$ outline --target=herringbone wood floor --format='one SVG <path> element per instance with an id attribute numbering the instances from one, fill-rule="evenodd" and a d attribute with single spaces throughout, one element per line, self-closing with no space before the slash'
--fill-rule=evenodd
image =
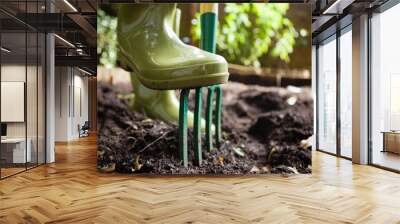
<path id="1" fill-rule="evenodd" d="M 96 172 L 96 139 L 92 137 L 81 141 L 57 145 L 57 163 L 43 166 L 19 175 L 0 181 L 0 223 L 178 223 L 386 223 L 400 223 L 400 175 L 381 170 L 373 167 L 353 165 L 348 161 L 320 153 L 313 153 L 313 175 L 299 175 L 287 178 L 279 176 L 233 177 L 144 177 L 116 174 L 104 174 Z"/>

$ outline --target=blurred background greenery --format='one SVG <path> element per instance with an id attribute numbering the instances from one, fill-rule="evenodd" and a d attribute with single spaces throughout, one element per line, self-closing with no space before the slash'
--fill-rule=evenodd
<path id="1" fill-rule="evenodd" d="M 117 21 L 116 17 L 109 14 L 103 9 L 99 8 L 97 11 L 97 53 L 99 56 L 99 61 L 100 65 L 110 68 L 114 67 L 116 63 L 117 59 L 117 36 L 116 31 L 117 25 Z M 109 12 L 110 10 L 106 11 Z"/>
<path id="2" fill-rule="evenodd" d="M 260 3 L 227 3 L 219 5 L 219 19 L 217 49 L 217 53 L 225 57 L 229 63 L 258 68 L 289 69 L 301 69 L 311 71 L 311 41 L 310 32 L 311 10 L 307 4 L 298 4 L 276 3 L 272 4 Z M 115 31 L 117 24 L 115 7 L 108 6 L 101 6 L 98 12 L 97 24 L 98 40 L 97 50 L 99 57 L 99 61 L 100 65 L 110 68 L 115 66 L 117 58 L 117 40 Z M 200 34 L 199 13 L 199 4 L 177 4 L 182 13 L 180 33 L 180 37 L 185 43 L 197 46 Z"/>
<path id="3" fill-rule="evenodd" d="M 229 3 L 224 5 L 222 14 L 218 28 L 217 43 L 218 53 L 225 57 L 231 63 L 240 64 L 248 66 L 261 67 L 260 58 L 265 54 L 271 53 L 271 57 L 278 57 L 285 62 L 291 61 L 289 56 L 293 51 L 293 47 L 298 34 L 291 21 L 285 16 L 290 4 L 259 4 L 245 3 L 241 4 Z M 193 20 L 192 35 L 194 40 L 197 41 L 200 39 L 200 25 L 199 21 L 200 13 L 197 13 Z"/>

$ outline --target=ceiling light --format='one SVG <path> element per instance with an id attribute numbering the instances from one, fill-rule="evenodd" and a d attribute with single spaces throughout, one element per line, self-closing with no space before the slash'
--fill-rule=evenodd
<path id="1" fill-rule="evenodd" d="M 4 47 L 1 47 L 1 49 L 0 47 L 1 51 L 3 51 L 7 53 L 10 53 L 12 51 Z"/>
<path id="2" fill-rule="evenodd" d="M 75 48 L 75 45 L 74 45 L 70 42 L 60 36 L 56 34 L 53 35 L 58 38 L 58 39 L 62 41 L 66 44 L 73 48 Z"/>
<path id="3" fill-rule="evenodd" d="M 324 10 L 322 14 L 326 15 L 329 14 L 342 14 L 344 9 L 346 8 L 354 2 L 356 0 L 337 0 L 332 4 L 328 7 L 328 8 Z"/>
<path id="4" fill-rule="evenodd" d="M 67 0 L 63 0 L 65 4 L 67 4 L 74 12 L 78 12 L 78 10 Z"/>
<path id="5" fill-rule="evenodd" d="M 91 73 L 85 70 L 78 67 L 78 71 L 79 70 L 84 73 L 90 76 L 93 75 Z"/>
<path id="6" fill-rule="evenodd" d="M 79 48 L 77 48 L 76 51 L 78 55 L 83 55 L 84 54 L 83 49 Z"/>

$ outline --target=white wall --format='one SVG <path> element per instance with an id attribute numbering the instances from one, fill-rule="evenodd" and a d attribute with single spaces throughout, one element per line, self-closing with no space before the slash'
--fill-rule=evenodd
<path id="1" fill-rule="evenodd" d="M 312 68 L 311 72 L 312 76 L 312 85 L 313 103 L 313 127 L 312 146 L 312 150 L 316 150 L 316 132 L 317 134 L 316 125 L 316 103 L 317 103 L 316 98 L 316 89 L 317 91 L 316 84 L 316 62 L 317 64 L 316 57 L 316 52 L 317 50 L 315 45 L 312 45 Z"/>
<path id="2" fill-rule="evenodd" d="M 356 18 L 353 18 L 352 29 L 352 96 L 353 94 L 352 103 L 352 162 L 360 164 L 368 164 L 368 65 L 368 40 L 367 36 L 368 30 L 368 15 L 364 14 Z"/>
<path id="3" fill-rule="evenodd" d="M 44 128 L 45 124 L 44 115 L 44 84 L 43 80 L 44 76 L 41 65 L 38 67 L 29 65 L 27 66 L 20 64 L 3 64 L 1 67 L 2 84 L 5 82 L 23 82 L 26 86 L 26 101 L 22 102 L 22 107 L 18 108 L 13 108 L 9 106 L 3 106 L 1 109 L 3 113 L 18 113 L 11 110 L 19 110 L 23 118 L 26 111 L 26 121 L 24 117 L 21 122 L 5 122 L 7 125 L 7 137 L 12 138 L 25 138 L 26 135 L 29 140 L 30 146 L 32 153 L 32 161 L 35 162 L 37 158 L 39 163 L 44 163 L 45 156 L 44 155 L 45 145 L 44 138 L 45 132 Z M 20 89 L 18 93 L 24 95 L 22 98 L 25 97 L 25 89 Z M 4 91 L 6 89 L 2 89 L 2 93 L 5 94 Z M 2 95 L 2 98 L 7 96 Z"/>
<path id="4" fill-rule="evenodd" d="M 46 85 L 46 142 L 46 163 L 55 162 L 55 89 L 56 91 L 55 84 L 55 43 L 54 34 L 50 33 L 46 35 L 46 75 L 45 79 Z M 50 2 L 51 1 L 46 1 L 46 5 L 52 12 L 54 8 Z"/>
<path id="5" fill-rule="evenodd" d="M 82 126 L 86 120 L 88 122 L 88 78 L 81 72 L 78 69 L 70 67 L 56 67 L 56 78 L 55 109 L 56 130 L 55 135 L 55 141 L 70 141 L 79 137 L 78 124 Z"/>
<path id="6" fill-rule="evenodd" d="M 1 81 L 12 81 L 25 82 L 26 69 L 25 65 L 14 65 L 8 64 L 10 65 L 2 65 L 1 68 Z M 7 136 L 10 137 L 25 137 L 25 122 L 10 122 L 12 123 L 7 123 Z M 6 110 L 6 108 L 1 108 L 1 110 Z"/>
<path id="7" fill-rule="evenodd" d="M 75 133 L 74 136 L 79 137 L 78 129 L 76 128 L 80 123 L 81 127 L 85 122 L 89 120 L 89 108 L 88 110 L 89 105 L 88 98 L 89 100 L 88 83 L 88 77 L 86 76 L 81 76 L 84 75 L 83 73 L 78 71 L 78 75 L 77 76 L 75 72 L 75 80 L 74 85 L 78 88 L 75 88 L 76 91 L 79 87 L 81 91 L 80 96 L 81 114 L 77 109 L 77 107 L 75 107 L 75 122 L 73 125 Z M 76 96 L 74 100 L 77 100 Z M 77 94 L 77 92 L 74 93 Z"/>
<path id="8" fill-rule="evenodd" d="M 56 67 L 55 70 L 55 141 L 67 141 L 69 137 L 68 138 L 69 126 L 68 122 L 69 120 L 69 96 L 68 96 L 70 80 L 69 71 L 69 67 Z"/>
<path id="9" fill-rule="evenodd" d="M 26 83 L 26 68 L 25 64 L 21 65 L 22 64 L 2 64 L 1 69 L 1 82 L 21 82 Z M 22 119 L 25 121 L 19 122 L 5 122 L 7 125 L 7 138 L 25 138 L 26 134 L 26 127 L 27 129 L 25 118 Z M 0 108 L 2 111 L 2 115 L 6 111 L 10 114 L 9 108 L 3 106 Z M 21 109 L 24 115 L 25 113 L 25 102 Z M 2 94 L 4 94 L 4 89 L 2 89 Z M 30 152 L 27 156 L 32 155 Z M 22 94 L 24 94 L 24 90 L 22 90 Z M 2 95 L 2 98 L 7 97 Z M 31 136 L 27 136 L 28 138 Z M 27 160 L 30 161 L 30 159 Z"/>

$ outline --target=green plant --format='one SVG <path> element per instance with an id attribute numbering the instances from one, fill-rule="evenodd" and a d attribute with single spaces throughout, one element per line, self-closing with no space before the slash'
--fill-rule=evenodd
<path id="1" fill-rule="evenodd" d="M 97 9 L 97 53 L 99 56 L 99 60 L 100 64 L 104 66 L 109 68 L 113 67 L 116 63 L 117 57 L 117 36 L 116 32 L 117 24 L 117 20 L 116 18 L 106 14 L 106 12 L 101 9 Z"/>
<path id="2" fill-rule="evenodd" d="M 233 3 L 224 4 L 224 13 L 218 27 L 218 32 L 217 45 L 218 53 L 225 57 L 229 62 L 234 63 L 257 67 L 261 66 L 259 58 L 265 54 L 269 53 L 273 57 L 279 57 L 282 61 L 287 62 L 290 60 L 289 56 L 293 51 L 293 47 L 295 43 L 295 39 L 298 35 L 291 21 L 285 17 L 286 13 L 289 8 L 289 4 L 261 4 L 245 3 L 241 4 Z M 192 29 L 192 33 L 194 40 L 199 40 L 200 36 L 200 25 L 199 20 L 200 14 L 197 14 Z"/>

